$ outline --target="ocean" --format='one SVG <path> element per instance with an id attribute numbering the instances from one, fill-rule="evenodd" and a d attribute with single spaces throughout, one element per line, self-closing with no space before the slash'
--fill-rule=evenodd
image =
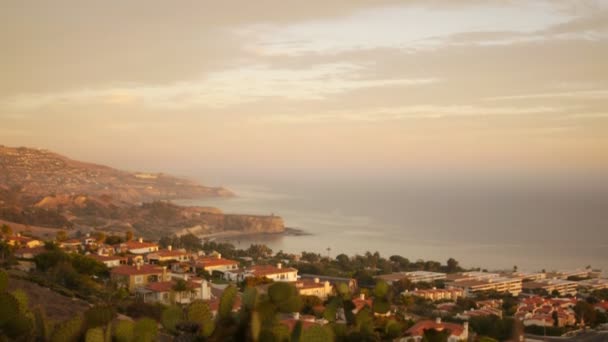
<path id="1" fill-rule="evenodd" d="M 466 181 L 439 181 L 419 178 L 404 180 L 393 178 L 381 180 L 300 180 L 296 182 L 267 180 L 254 184 L 227 184 L 239 196 L 234 198 L 184 201 L 184 204 L 215 206 L 227 213 L 279 215 L 284 218 L 286 226 L 300 229 L 308 234 L 303 236 L 263 235 L 232 238 L 230 242 L 243 249 L 254 243 L 266 244 L 275 251 L 295 252 L 312 251 L 334 257 L 342 252 L 351 255 L 377 251 L 383 256 L 401 255 L 413 261 L 420 259 L 444 262 L 452 256 L 464 267 L 478 267 L 492 270 L 517 268 L 525 271 L 572 269 L 590 266 L 608 270 L 608 189 L 606 182 L 576 181 L 567 178 L 547 180 L 534 179 L 505 181 L 470 179 Z"/>

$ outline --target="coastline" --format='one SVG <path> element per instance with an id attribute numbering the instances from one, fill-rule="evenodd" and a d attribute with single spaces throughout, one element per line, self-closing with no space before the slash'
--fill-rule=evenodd
<path id="1" fill-rule="evenodd" d="M 190 230 L 192 229 L 185 229 L 177 233 L 180 235 L 191 233 L 204 240 L 204 241 L 225 240 L 229 240 L 232 238 L 240 238 L 260 236 L 301 236 L 312 235 L 312 234 L 298 228 L 285 227 L 285 230 L 281 232 L 248 232 L 231 230 L 211 233 L 195 233 Z"/>

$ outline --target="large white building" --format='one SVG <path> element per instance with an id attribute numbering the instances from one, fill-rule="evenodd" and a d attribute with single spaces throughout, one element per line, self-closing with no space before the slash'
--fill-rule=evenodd
<path id="1" fill-rule="evenodd" d="M 255 265 L 243 270 L 233 270 L 225 271 L 224 275 L 227 280 L 234 281 L 241 281 L 250 277 L 264 277 L 279 282 L 294 282 L 298 280 L 298 275 L 297 277 L 298 270 L 290 267 L 284 267 L 280 262 L 276 266 L 270 265 Z"/>

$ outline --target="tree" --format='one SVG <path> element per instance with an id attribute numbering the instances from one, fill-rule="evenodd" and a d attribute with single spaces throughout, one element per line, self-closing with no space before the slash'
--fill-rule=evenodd
<path id="1" fill-rule="evenodd" d="M 61 242 L 67 240 L 67 232 L 64 230 L 58 230 L 56 234 L 56 241 Z"/>
<path id="2" fill-rule="evenodd" d="M 13 230 L 12 229 L 9 225 L 5 224 L 4 223 L 1 227 L 1 231 L 2 235 L 7 236 L 11 236 L 13 234 Z"/>
<path id="3" fill-rule="evenodd" d="M 104 243 L 107 237 L 105 233 L 101 232 L 96 232 L 95 234 L 95 238 L 98 243 Z"/>
<path id="4" fill-rule="evenodd" d="M 453 258 L 449 258 L 447 261 L 447 273 L 452 273 L 456 272 L 460 269 L 458 261 Z"/>
<path id="5" fill-rule="evenodd" d="M 125 232 L 125 239 L 126 241 L 130 241 L 132 240 L 134 236 L 133 232 L 129 230 Z"/>
<path id="6" fill-rule="evenodd" d="M 81 336 L 81 332 L 84 320 L 81 316 L 76 316 L 58 325 L 54 330 L 51 339 L 54 342 L 73 341 L 77 340 Z"/>
<path id="7" fill-rule="evenodd" d="M 199 300 L 198 300 L 191 303 L 187 311 L 187 320 L 196 323 L 199 327 L 199 334 L 204 337 L 209 337 L 214 332 L 215 326 L 213 319 L 213 315 L 207 303 Z"/>
<path id="8" fill-rule="evenodd" d="M 150 342 L 155 341 L 158 333 L 158 326 L 156 321 L 150 318 L 145 317 L 135 322 L 134 329 L 133 329 L 135 340 L 143 342 Z"/>
<path id="9" fill-rule="evenodd" d="M 172 286 L 172 290 L 177 294 L 179 298 L 177 301 L 177 302 L 181 302 L 181 297 L 183 292 L 185 292 L 189 290 L 187 282 L 183 279 L 178 279 L 174 285 Z"/>
<path id="10" fill-rule="evenodd" d="M 161 322 L 164 328 L 168 331 L 172 333 L 176 333 L 176 329 L 177 325 L 183 322 L 183 311 L 180 306 L 173 305 L 164 309 L 161 318 Z"/>
<path id="11" fill-rule="evenodd" d="M 330 326 L 324 326 L 314 325 L 302 331 L 300 341 L 303 342 L 314 342 L 333 341 L 333 333 L 329 327 Z"/>
<path id="12" fill-rule="evenodd" d="M 105 340 L 105 336 L 104 329 L 100 327 L 96 327 L 98 328 L 91 328 L 86 331 L 85 338 L 85 342 L 104 342 Z"/>
<path id="13" fill-rule="evenodd" d="M 130 321 L 124 320 L 120 320 L 116 325 L 114 334 L 117 342 L 131 342 L 134 338 L 134 323 Z"/>
<path id="14" fill-rule="evenodd" d="M 0 270 L 0 292 L 4 292 L 6 290 L 8 283 L 9 277 L 5 270 L 1 269 Z"/>
<path id="15" fill-rule="evenodd" d="M 584 323 L 594 327 L 597 317 L 597 312 L 593 306 L 585 301 L 579 300 L 573 308 L 575 312 L 577 320 L 580 323 L 584 322 Z"/>

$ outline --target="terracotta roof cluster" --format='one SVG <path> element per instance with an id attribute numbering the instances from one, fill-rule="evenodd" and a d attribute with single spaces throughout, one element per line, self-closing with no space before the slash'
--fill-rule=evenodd
<path id="1" fill-rule="evenodd" d="M 352 301 L 355 307 L 353 310 L 353 311 L 357 312 L 364 308 L 366 306 L 370 307 L 371 308 L 373 304 L 373 301 L 370 299 L 366 298 L 363 296 L 353 299 Z"/>
<path id="2" fill-rule="evenodd" d="M 212 257 L 204 257 L 196 260 L 196 264 L 201 266 L 204 267 L 225 266 L 230 265 L 238 265 L 238 262 L 233 260 L 220 258 Z"/>
<path id="3" fill-rule="evenodd" d="M 423 336 L 425 330 L 434 329 L 438 331 L 449 330 L 452 336 L 461 336 L 464 331 L 464 327 L 461 325 L 453 323 L 446 323 L 429 320 L 426 320 L 417 322 L 414 326 L 407 330 L 407 333 L 413 336 Z"/>
<path id="4" fill-rule="evenodd" d="M 144 265 L 137 266 L 125 265 L 116 267 L 111 270 L 111 273 L 115 274 L 131 276 L 132 275 L 158 274 L 164 272 L 162 267 L 146 264 L 142 264 Z"/>

